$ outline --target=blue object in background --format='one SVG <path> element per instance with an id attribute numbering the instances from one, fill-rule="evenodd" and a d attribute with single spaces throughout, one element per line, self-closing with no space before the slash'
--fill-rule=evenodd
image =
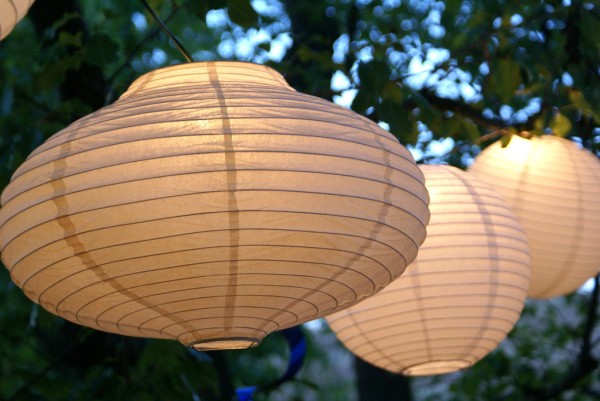
<path id="1" fill-rule="evenodd" d="M 244 387 L 236 389 L 237 401 L 252 401 L 254 392 L 271 389 L 278 386 L 287 381 L 292 379 L 302 367 L 306 353 L 306 341 L 302 330 L 300 326 L 295 326 L 281 331 L 285 338 L 290 348 L 290 358 L 286 371 L 281 378 L 274 382 L 266 385 Z"/>

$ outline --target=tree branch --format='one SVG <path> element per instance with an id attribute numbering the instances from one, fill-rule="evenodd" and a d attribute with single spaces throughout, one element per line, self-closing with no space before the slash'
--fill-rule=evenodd
<path id="1" fill-rule="evenodd" d="M 235 392 L 231 380 L 231 376 L 228 365 L 225 355 L 222 351 L 215 351 L 210 353 L 210 357 L 212 358 L 214 366 L 217 372 L 218 378 L 218 383 L 220 394 L 220 400 L 224 401 L 231 400 Z"/>
<path id="2" fill-rule="evenodd" d="M 439 97 L 426 90 L 418 92 L 436 109 L 443 112 L 450 112 L 459 114 L 471 120 L 477 124 L 486 128 L 486 129 L 494 131 L 506 129 L 508 126 L 502 122 L 502 120 L 498 118 L 487 118 L 483 116 L 480 110 L 476 109 L 465 103 L 449 99 Z"/>

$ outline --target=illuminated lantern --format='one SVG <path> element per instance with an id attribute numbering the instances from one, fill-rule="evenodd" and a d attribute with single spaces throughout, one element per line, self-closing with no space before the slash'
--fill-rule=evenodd
<path id="1" fill-rule="evenodd" d="M 534 137 L 530 140 L 514 135 L 507 147 L 502 148 L 500 143 L 495 143 L 483 151 L 476 159 L 470 170 L 474 175 L 493 186 L 505 197 L 522 223 L 529 240 L 532 256 L 532 278 L 529 296 L 536 298 L 548 298 L 569 293 L 577 289 L 588 279 L 596 275 L 600 268 L 600 162 L 596 156 L 569 140 L 553 136 Z"/>
<path id="2" fill-rule="evenodd" d="M 428 234 L 415 261 L 407 268 L 404 274 L 379 293 L 350 308 L 327 317 L 331 328 L 346 347 L 363 360 L 389 371 L 406 375 L 430 375 L 446 373 L 468 368 L 497 347 L 518 320 L 526 298 L 530 275 L 530 259 L 526 237 L 521 226 L 503 198 L 489 186 L 470 175 L 453 167 L 438 165 L 422 166 L 431 199 L 431 221 L 427 228 Z"/>
<path id="3" fill-rule="evenodd" d="M 33 0 L 0 0 L 0 41 L 11 32 L 14 27 L 25 15 L 33 2 Z"/>
<path id="4" fill-rule="evenodd" d="M 265 66 L 235 62 L 210 62 L 179 65 L 153 71 L 136 80 L 118 101 L 76 122 L 50 138 L 27 158 L 3 193 L 0 214 L 0 244 L 3 260 L 13 279 L 30 299 L 65 319 L 100 330 L 134 336 L 175 339 L 197 349 L 242 348 L 257 345 L 266 334 L 308 321 L 348 306 L 376 292 L 396 278 L 415 257 L 429 219 L 428 198 L 422 174 L 407 150 L 391 135 L 367 119 L 324 100 L 293 91 L 280 74 Z"/>

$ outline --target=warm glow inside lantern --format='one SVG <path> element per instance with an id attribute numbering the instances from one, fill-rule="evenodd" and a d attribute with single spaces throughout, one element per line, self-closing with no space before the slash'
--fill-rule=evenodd
<path id="1" fill-rule="evenodd" d="M 429 375 L 447 373 L 469 367 L 489 353 L 502 341 L 518 319 L 526 298 L 530 272 L 530 260 L 526 237 L 521 226 L 505 200 L 489 186 L 468 174 L 453 167 L 439 165 L 422 166 L 431 199 L 431 216 L 427 238 L 419 251 L 418 257 L 406 270 L 404 274 L 379 293 L 350 308 L 327 317 L 330 326 L 347 348 L 364 360 L 383 369 L 407 375 Z"/>
<path id="2" fill-rule="evenodd" d="M 598 274 L 600 267 L 600 162 L 596 156 L 569 140 L 553 136 L 534 137 L 530 140 L 515 135 L 504 149 L 499 142 L 485 149 L 475 160 L 469 171 L 498 190 L 507 200 L 523 224 L 528 237 L 532 255 L 532 278 L 529 296 L 536 298 L 546 298 L 570 293 L 578 288 L 588 279 Z"/>
<path id="3" fill-rule="evenodd" d="M 24 17 L 34 0 L 0 0 L 0 40 L 6 37 L 12 30 L 17 23 Z"/>
<path id="4" fill-rule="evenodd" d="M 37 148 L 16 172 L 2 195 L 0 214 L 0 242 L 2 258 L 12 277 L 29 298 L 70 321 L 101 330 L 134 336 L 175 339 L 196 349 L 243 348 L 255 345 L 269 332 L 290 327 L 346 307 L 373 294 L 401 274 L 416 255 L 429 218 L 428 197 L 422 174 L 411 156 L 394 137 L 369 120 L 332 103 L 294 91 L 277 72 L 264 66 L 237 62 L 189 63 L 153 71 L 139 78 L 118 101 L 70 125 Z"/>

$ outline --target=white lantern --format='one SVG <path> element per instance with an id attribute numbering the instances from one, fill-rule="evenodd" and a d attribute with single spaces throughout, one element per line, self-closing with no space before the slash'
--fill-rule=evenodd
<path id="1" fill-rule="evenodd" d="M 6 37 L 12 30 L 17 23 L 24 17 L 34 0 L 0 0 L 0 40 Z"/>
<path id="2" fill-rule="evenodd" d="M 526 298 L 530 272 L 530 259 L 526 238 L 522 228 L 506 202 L 496 191 L 474 177 L 452 166 L 422 166 L 431 199 L 430 209 L 431 215 L 427 238 L 419 251 L 417 259 L 407 268 L 405 273 L 379 293 L 350 308 L 326 317 L 332 329 L 347 348 L 364 360 L 383 369 L 406 375 L 429 375 L 447 373 L 469 367 L 493 350 L 502 341 L 518 319 Z"/>
<path id="3" fill-rule="evenodd" d="M 372 295 L 402 273 L 424 239 L 429 214 L 428 197 L 422 175 L 411 156 L 394 137 L 369 120 L 329 102 L 293 91 L 279 74 L 265 66 L 235 62 L 189 63 L 153 71 L 139 78 L 118 101 L 78 121 L 53 136 L 28 157 L 3 193 L 0 214 L 0 243 L 2 258 L 12 277 L 30 299 L 70 321 L 101 330 L 134 336 L 175 339 L 196 349 L 243 348 L 255 345 L 269 332 L 290 327 L 341 309 Z"/>
<path id="4" fill-rule="evenodd" d="M 505 197 L 523 224 L 528 237 L 532 255 L 532 279 L 529 296 L 536 298 L 548 298 L 569 293 L 577 289 L 588 279 L 598 274 L 600 267 L 600 162 L 596 156 L 569 140 L 553 136 L 534 137 L 530 140 L 514 135 L 507 147 L 502 148 L 499 142 L 490 146 L 479 155 L 469 170 L 480 179 L 489 183 Z"/>

